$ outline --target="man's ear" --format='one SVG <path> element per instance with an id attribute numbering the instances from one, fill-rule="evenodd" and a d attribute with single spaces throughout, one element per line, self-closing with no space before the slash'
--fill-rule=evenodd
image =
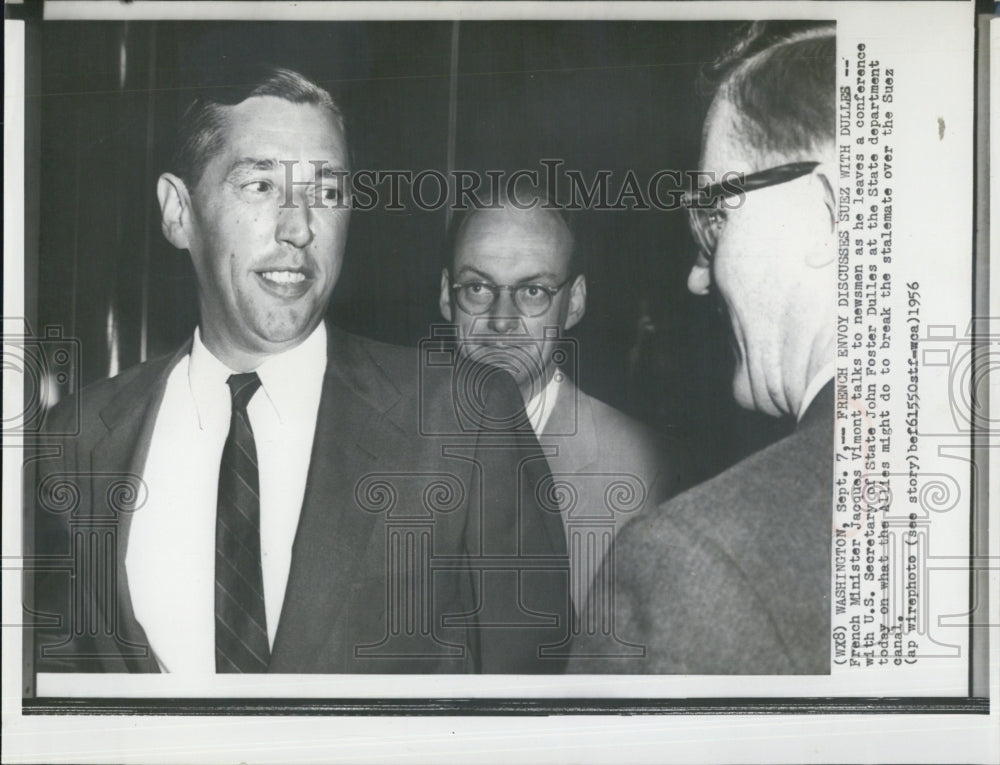
<path id="1" fill-rule="evenodd" d="M 813 268 L 821 268 L 833 262 L 836 258 L 837 224 L 838 219 L 837 204 L 837 194 L 833 180 L 836 176 L 833 166 L 827 163 L 823 163 L 813 171 L 813 175 L 817 182 L 817 193 L 821 196 L 821 200 L 827 209 L 829 225 L 828 230 L 822 233 L 829 235 L 823 237 L 825 245 L 810 249 L 807 255 L 807 265 Z"/>
<path id="2" fill-rule="evenodd" d="M 566 320 L 564 325 L 564 329 L 568 330 L 577 324 L 583 317 L 585 313 L 587 289 L 585 275 L 579 274 L 575 279 L 570 289 L 570 300 Z"/>
<path id="3" fill-rule="evenodd" d="M 444 268 L 441 276 L 439 300 L 439 308 L 442 316 L 446 321 L 450 322 L 454 321 L 451 300 L 451 288 L 450 275 L 448 269 Z"/>
<path id="4" fill-rule="evenodd" d="M 166 239 L 174 246 L 179 249 L 189 249 L 189 226 L 191 214 L 191 207 L 190 198 L 186 184 L 182 179 L 170 173 L 163 173 L 159 178 L 157 184 L 157 194 L 161 210 L 161 229 Z"/>

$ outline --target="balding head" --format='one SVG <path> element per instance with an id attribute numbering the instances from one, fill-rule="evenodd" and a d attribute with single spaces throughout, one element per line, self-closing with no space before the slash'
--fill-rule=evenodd
<path id="1" fill-rule="evenodd" d="M 526 402 L 539 392 L 556 371 L 552 353 L 555 341 L 583 317 L 586 300 L 585 276 L 574 271 L 574 236 L 560 212 L 537 205 L 524 209 L 508 204 L 497 208 L 473 211 L 458 224 L 453 241 L 451 262 L 442 272 L 439 305 L 444 318 L 458 325 L 463 350 L 481 360 L 509 369 L 520 386 Z"/>
<path id="2" fill-rule="evenodd" d="M 709 148 L 708 131 L 713 124 L 724 123 L 734 139 L 738 140 L 752 169 L 757 170 L 785 163 L 812 160 L 831 151 L 835 143 L 835 71 L 836 41 L 833 25 L 824 25 L 781 37 L 768 36 L 764 25 L 754 25 L 746 37 L 714 65 L 718 81 L 703 135 L 703 146 Z"/>

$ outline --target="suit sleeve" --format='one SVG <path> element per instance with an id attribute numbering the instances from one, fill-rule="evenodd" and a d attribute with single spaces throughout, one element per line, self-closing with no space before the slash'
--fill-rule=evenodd
<path id="1" fill-rule="evenodd" d="M 568 673 L 659 674 L 782 674 L 804 671 L 795 665 L 768 603 L 763 599 L 759 582 L 752 581 L 733 558 L 715 542 L 680 521 L 665 514 L 654 521 L 631 525 L 616 541 L 615 570 L 602 572 L 609 580 L 614 594 L 611 625 L 617 639 L 642 647 L 642 656 L 602 656 L 603 645 L 578 641 Z M 599 618 L 600 614 L 588 614 L 584 619 Z M 588 609 L 595 608 L 595 601 L 589 601 Z"/>
<path id="2" fill-rule="evenodd" d="M 78 399 L 74 397 L 65 401 L 47 414 L 44 429 L 33 458 L 26 460 L 23 473 L 23 498 L 26 517 L 31 519 L 30 533 L 25 536 L 25 568 L 32 572 L 24 592 L 24 623 L 30 625 L 33 662 L 36 672 L 86 671 L 85 667 L 79 665 L 72 653 L 59 654 L 49 649 L 67 642 L 71 633 L 70 589 L 73 583 L 68 520 L 82 489 L 78 481 L 64 482 L 59 476 L 75 473 L 75 440 L 68 432 L 73 430 Z"/>

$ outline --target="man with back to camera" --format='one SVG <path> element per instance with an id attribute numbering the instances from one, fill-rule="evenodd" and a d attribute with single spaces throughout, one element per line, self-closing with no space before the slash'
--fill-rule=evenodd
<path id="1" fill-rule="evenodd" d="M 737 357 L 732 391 L 740 405 L 771 415 L 797 418 L 795 432 L 632 523 L 617 538 L 613 628 L 619 638 L 645 646 L 644 659 L 597 661 L 583 641 L 576 643 L 570 672 L 729 674 L 828 673 L 830 657 L 830 573 L 832 506 L 836 223 L 833 187 L 836 182 L 834 155 L 835 39 L 833 26 L 824 26 L 777 39 L 764 37 L 756 24 L 727 63 L 704 126 L 701 168 L 720 180 L 727 172 L 745 173 L 742 199 L 726 196 L 722 186 L 712 185 L 690 200 L 691 224 L 700 251 L 687 281 L 692 293 L 715 296 L 728 316 Z M 591 604 L 596 618 L 610 618 L 597 601 Z"/>
<path id="2" fill-rule="evenodd" d="M 574 608 L 578 613 L 603 557 L 600 541 L 593 548 L 586 543 L 591 528 L 610 520 L 610 535 L 635 513 L 675 493 L 680 480 L 676 462 L 668 457 L 659 438 L 648 428 L 614 408 L 584 393 L 565 370 L 572 365 L 575 343 L 564 334 L 581 320 L 586 310 L 586 278 L 579 266 L 578 245 L 563 213 L 543 195 L 524 187 L 512 190 L 515 199 L 501 198 L 494 206 L 470 211 L 456 223 L 449 265 L 442 272 L 439 300 L 442 317 L 458 326 L 461 350 L 469 357 L 510 370 L 521 391 L 529 421 L 545 451 L 553 479 L 548 496 L 560 513 L 570 543 L 571 591 Z M 618 505 L 606 497 L 617 488 L 623 501 Z M 579 544 L 573 544 L 570 527 L 580 530 Z"/>
<path id="3" fill-rule="evenodd" d="M 464 459 L 448 458 L 443 448 L 456 440 L 422 436 L 417 419 L 435 423 L 437 432 L 459 433 L 450 387 L 428 383 L 418 393 L 419 361 L 416 352 L 349 335 L 322 321 L 342 263 L 349 217 L 348 152 L 342 114 L 328 92 L 294 71 L 278 69 L 224 101 L 218 90 L 196 100 L 182 118 L 173 170 L 160 176 L 157 187 L 164 236 L 177 248 L 191 253 L 201 317 L 192 339 L 170 357 L 150 361 L 80 392 L 81 432 L 63 442 L 60 457 L 39 462 L 37 549 L 70 558 L 75 573 L 42 574 L 38 580 L 39 611 L 61 616 L 61 624 L 35 634 L 38 671 L 167 672 L 198 677 L 230 672 L 549 672 L 561 669 L 558 659 L 539 660 L 537 647 L 559 636 L 535 629 L 485 629 L 475 621 L 484 586 L 462 563 L 478 553 L 476 536 L 484 526 L 530 537 L 525 552 L 564 559 L 566 546 L 557 523 L 534 502 L 534 488 L 546 469 L 533 437 L 506 440 L 505 449 L 481 449 L 482 431 L 461 436 Z M 387 552 L 387 530 L 393 513 L 431 521 L 423 537 L 397 537 L 450 557 L 453 566 L 434 575 L 413 563 L 419 556 Z M 566 590 L 558 578 L 533 577 L 520 592 L 522 606 L 547 614 L 565 610 Z M 522 407 L 512 379 L 492 374 L 481 393 L 481 416 Z M 130 479 L 133 507 L 122 508 L 104 488 L 108 475 Z M 111 529 L 113 557 L 91 568 L 86 546 Z M 55 431 L 77 404 L 69 400 L 49 415 Z M 524 495 L 489 476 L 514 476 L 521 467 Z M 67 490 L 77 495 L 75 506 L 59 505 Z"/>

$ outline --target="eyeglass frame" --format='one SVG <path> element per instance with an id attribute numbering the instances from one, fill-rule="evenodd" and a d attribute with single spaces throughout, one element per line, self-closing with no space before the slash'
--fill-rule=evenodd
<path id="1" fill-rule="evenodd" d="M 487 288 L 492 293 L 493 298 L 487 306 L 480 312 L 474 313 L 463 306 L 457 295 L 455 295 L 455 302 L 462 311 L 471 316 L 481 316 L 490 312 L 498 300 L 502 291 L 507 290 L 511 296 L 511 301 L 521 316 L 525 318 L 536 318 L 542 315 L 551 308 L 552 302 L 558 293 L 567 285 L 574 280 L 575 276 L 571 274 L 562 282 L 555 286 L 532 283 L 528 283 L 509 285 L 497 285 L 484 281 L 454 282 L 449 285 L 453 293 L 457 293 L 464 287 L 474 284 L 479 284 Z M 534 314 L 525 313 L 518 303 L 515 297 L 515 291 L 522 288 L 539 288 L 548 295 L 548 305 L 542 310 Z"/>
<path id="2" fill-rule="evenodd" d="M 731 180 L 717 182 L 696 191 L 685 193 L 682 202 L 687 211 L 691 230 L 699 248 L 699 254 L 707 262 L 711 263 L 718 245 L 719 234 L 726 221 L 727 213 L 718 206 L 722 200 L 754 191 L 792 181 L 810 174 L 822 164 L 817 161 L 801 161 L 772 167 L 743 176 L 742 181 L 734 188 Z M 716 230 L 713 239 L 708 232 L 713 226 Z"/>

